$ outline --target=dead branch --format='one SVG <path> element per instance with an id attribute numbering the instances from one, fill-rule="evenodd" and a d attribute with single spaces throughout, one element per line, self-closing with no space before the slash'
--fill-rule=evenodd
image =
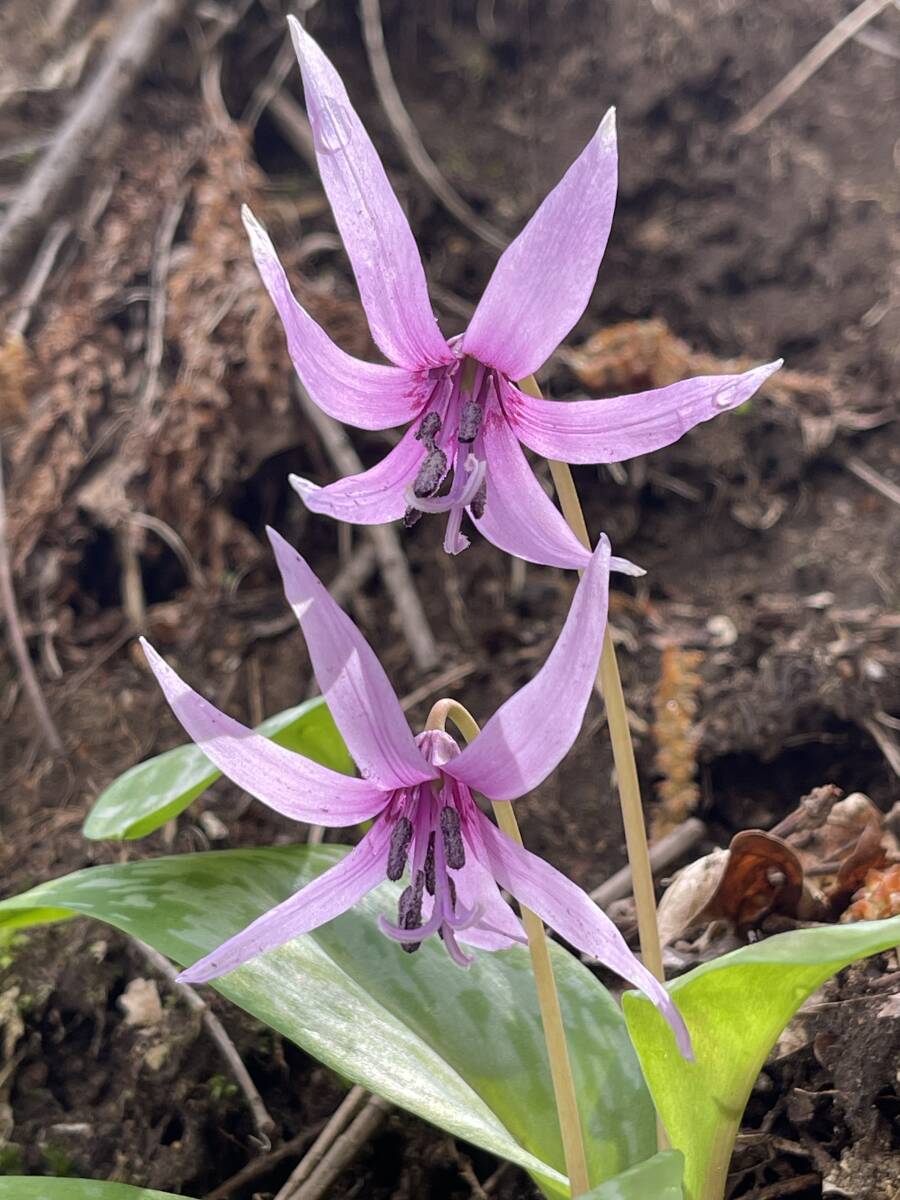
<path id="1" fill-rule="evenodd" d="M 387 118 L 411 167 L 443 206 L 465 227 L 495 249 L 503 251 L 508 244 L 508 239 L 489 222 L 482 219 L 447 181 L 427 151 L 396 87 L 385 46 L 379 0 L 362 0 L 361 7 L 365 45 L 378 97 Z"/>
<path id="2" fill-rule="evenodd" d="M 60 219 L 52 224 L 40 248 L 19 295 L 18 305 L 14 310 L 7 326 L 7 336 L 23 337 L 27 331 L 34 310 L 43 292 L 60 250 L 72 227 L 68 220 Z"/>
<path id="3" fill-rule="evenodd" d="M 276 1128 L 274 1121 L 267 1111 L 260 1095 L 234 1045 L 218 1018 L 199 994 L 192 988 L 178 981 L 176 969 L 166 957 L 138 939 L 134 939 L 135 944 L 148 961 L 171 985 L 176 993 L 195 1011 L 199 1013 L 207 1031 L 220 1050 L 248 1103 L 258 1134 L 266 1150 L 271 1147 L 270 1135 Z"/>
<path id="4" fill-rule="evenodd" d="M 317 1135 L 324 1125 L 324 1120 L 314 1124 L 269 1153 L 261 1155 L 253 1159 L 232 1176 L 206 1195 L 205 1200 L 225 1200 L 239 1188 L 269 1171 L 281 1161 L 303 1151 L 306 1147 Z"/>
<path id="5" fill-rule="evenodd" d="M 8 278 L 15 266 L 59 208 L 70 186 L 94 151 L 102 133 L 114 122 L 123 103 L 186 6 L 186 0 L 139 0 L 129 6 L 108 46 L 98 72 L 82 91 L 69 115 L 60 126 L 50 147 L 34 168 L 8 210 L 0 230 L 0 280 Z"/>
<path id="6" fill-rule="evenodd" d="M 702 840 L 706 833 L 706 824 L 698 818 L 690 818 L 651 845 L 649 852 L 651 868 L 655 872 L 663 871 L 677 861 Z M 631 869 L 626 865 L 590 893 L 591 898 L 602 908 L 629 895 L 632 887 Z"/>
<path id="7" fill-rule="evenodd" d="M 2 446 L 0 446 L 0 609 L 5 619 L 10 644 L 26 691 L 45 739 L 54 753 L 59 754 L 63 752 L 63 744 L 50 713 L 31 661 L 23 633 L 14 590 L 6 533 L 6 511 L 2 463 Z"/>
<path id="8" fill-rule="evenodd" d="M 366 526 L 366 531 L 374 546 L 383 580 L 394 602 L 403 632 L 419 671 L 431 670 L 438 661 L 436 642 L 410 573 L 408 565 L 395 529 L 388 525 Z M 300 383 L 295 379 L 296 393 L 303 411 L 316 430 L 331 460 L 342 475 L 359 474 L 363 469 L 363 465 L 342 427 L 316 406 Z"/>
<path id="9" fill-rule="evenodd" d="M 851 456 L 844 464 L 846 468 L 858 478 L 895 504 L 900 505 L 900 487 L 870 466 L 858 456 Z"/>
<path id="10" fill-rule="evenodd" d="M 393 1107 L 380 1097 L 370 1095 L 362 1088 L 356 1085 L 349 1093 L 319 1137 L 283 1187 L 275 1196 L 275 1200 L 321 1200 L 338 1176 L 356 1156 Z"/>
<path id="11" fill-rule="evenodd" d="M 845 43 L 853 38 L 886 7 L 894 0 L 864 0 L 858 6 L 827 33 L 774 88 L 746 113 L 734 126 L 734 132 L 741 136 L 752 133 L 771 116 L 821 68 Z"/>
<path id="12" fill-rule="evenodd" d="M 313 135 L 306 115 L 290 94 L 283 90 L 278 90 L 269 101 L 269 110 L 284 135 L 296 151 L 314 171 L 318 171 Z"/>

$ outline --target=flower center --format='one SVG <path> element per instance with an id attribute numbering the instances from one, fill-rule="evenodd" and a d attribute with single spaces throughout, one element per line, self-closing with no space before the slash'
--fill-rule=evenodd
<path id="1" fill-rule="evenodd" d="M 486 502 L 486 462 L 483 448 L 482 429 L 486 413 L 497 400 L 498 393 L 495 372 L 472 360 L 465 360 L 440 369 L 415 436 L 424 446 L 425 454 L 415 478 L 405 491 L 408 505 L 404 518 L 405 527 L 413 526 L 424 513 L 449 513 L 444 548 L 448 553 L 457 554 L 469 546 L 469 540 L 459 531 L 466 508 L 476 520 L 483 515 Z"/>
<path id="2" fill-rule="evenodd" d="M 391 833 L 386 868 L 387 878 L 394 881 L 401 879 L 408 865 L 410 881 L 399 899 L 396 925 L 381 917 L 379 923 L 382 931 L 401 944 L 408 953 L 415 952 L 426 938 L 435 934 L 441 938 L 452 958 L 461 965 L 468 965 L 471 960 L 461 949 L 456 939 L 456 933 L 475 924 L 481 914 L 476 907 L 468 908 L 461 904 L 454 875 L 465 867 L 467 860 L 464 829 L 466 804 L 475 804 L 466 788 L 442 773 L 438 780 L 395 792 L 382 818 L 391 824 Z M 432 731 L 420 736 L 420 745 L 427 757 L 437 765 L 459 749 L 448 735 Z"/>

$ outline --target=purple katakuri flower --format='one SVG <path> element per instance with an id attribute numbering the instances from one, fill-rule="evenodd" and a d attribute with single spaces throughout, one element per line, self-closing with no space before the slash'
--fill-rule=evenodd
<path id="1" fill-rule="evenodd" d="M 617 186 L 617 153 L 613 110 L 607 114 L 587 146 L 500 259 L 466 331 L 451 344 L 444 340 L 431 310 L 423 268 L 410 227 L 339 76 L 314 40 L 289 16 L 294 46 L 299 60 L 321 178 L 352 265 L 374 340 L 393 366 L 361 362 L 341 351 L 295 299 L 269 237 L 247 208 L 243 213 L 256 263 L 282 321 L 294 366 L 313 400 L 335 419 L 368 430 L 411 424 L 397 446 L 374 468 L 323 487 L 293 475 L 290 480 L 310 510 L 357 524 L 379 524 L 403 518 L 409 526 L 424 513 L 447 513 L 445 550 L 456 554 L 470 544 L 460 529 L 465 511 L 487 539 L 507 552 L 541 564 L 583 568 L 589 556 L 533 474 L 519 443 L 547 457 L 577 464 L 618 462 L 664 447 L 696 425 L 745 402 L 781 364 L 777 361 L 739 375 L 710 375 L 615 399 L 564 402 L 528 397 L 514 383 L 536 371 L 579 320 L 591 295 L 611 225 Z M 613 569 L 637 572 L 627 561 L 612 559 Z"/>
<path id="2" fill-rule="evenodd" d="M 400 897 L 396 921 L 381 920 L 382 931 L 410 951 L 435 933 L 460 966 L 472 962 L 460 943 L 490 951 L 524 940 L 521 924 L 498 890 L 504 888 L 579 950 L 595 958 L 644 991 L 669 1020 L 684 1054 L 691 1051 L 686 1028 L 664 988 L 634 956 L 615 926 L 587 894 L 552 866 L 513 842 L 484 815 L 473 799 L 473 788 L 494 801 L 511 801 L 536 787 L 566 755 L 578 733 L 592 688 L 607 617 L 610 551 L 605 535 L 589 560 L 558 641 L 538 674 L 500 707 L 478 736 L 462 750 L 446 732 L 430 730 L 413 737 L 394 691 L 369 644 L 293 548 L 271 529 L 269 533 L 289 601 L 302 627 L 318 684 L 362 777 L 347 777 L 274 743 L 222 713 L 183 682 L 146 641 L 141 641 L 149 662 L 178 720 L 207 756 L 228 777 L 270 807 L 297 820 L 338 828 L 373 820 L 370 830 L 342 861 L 187 969 L 179 978 L 192 984 L 207 981 L 340 915 L 383 880 L 409 880 Z"/>

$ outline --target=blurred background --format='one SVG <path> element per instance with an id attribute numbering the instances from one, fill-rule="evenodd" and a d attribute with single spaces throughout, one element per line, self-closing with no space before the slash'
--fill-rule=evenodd
<path id="1" fill-rule="evenodd" d="M 3 895 L 88 864 L 139 855 L 292 840 L 305 833 L 220 783 L 172 825 L 142 843 L 85 842 L 79 828 L 97 793 L 131 763 L 184 741 L 133 643 L 141 631 L 211 700 L 249 724 L 299 701 L 314 687 L 303 642 L 285 605 L 262 529 L 272 523 L 309 558 L 376 646 L 416 725 L 439 696 L 453 693 L 482 720 L 541 664 L 564 618 L 573 585 L 567 573 L 513 563 L 479 538 L 458 558 L 444 556 L 433 520 L 379 542 L 306 512 L 285 481 L 291 470 L 325 484 L 343 473 L 348 452 L 370 466 L 391 446 L 391 435 L 345 431 L 313 419 L 294 385 L 279 323 L 258 280 L 239 217 L 248 202 L 272 234 L 300 300 L 348 352 L 377 358 L 317 173 L 284 14 L 298 14 L 337 66 L 412 221 L 444 333 L 462 330 L 500 252 L 589 139 L 608 105 L 618 107 L 621 188 L 610 244 L 588 312 L 540 377 L 552 397 L 609 396 L 785 357 L 786 367 L 748 404 L 645 460 L 575 471 L 591 529 L 648 570 L 643 580 L 616 579 L 611 611 L 653 835 L 698 814 L 711 845 L 746 827 L 770 828 L 818 785 L 865 792 L 887 813 L 897 796 L 900 749 L 897 573 L 900 455 L 896 434 L 899 329 L 900 13 L 894 3 L 860 5 L 867 19 L 798 77 L 789 74 L 855 7 L 840 0 L 747 4 L 734 0 L 437 0 L 346 3 L 6 0 L 0 11 L 0 423 L 6 515 L 0 550 L 17 597 L 17 620 L 4 593 L 0 670 Z M 204 1194 L 246 1163 L 251 1122 L 197 1026 L 170 1020 L 165 1066 L 146 1068 L 146 1034 L 126 1022 L 116 1000 L 143 965 L 123 937 L 82 924 L 32 934 L 0 999 L 6 1058 L 0 1065 L 0 1169 L 48 1171 L 55 1155 L 76 1173 Z M 593 701 L 580 742 L 558 772 L 519 808 L 527 844 L 592 889 L 625 860 L 601 705 Z M 336 1197 L 531 1196 L 530 1184 L 513 1169 L 479 1192 L 495 1165 L 407 1117 L 393 1118 L 333 1192 Z M 228 1009 L 229 1028 L 281 1125 L 296 1129 L 329 1114 L 341 1092 L 336 1081 L 297 1050 Z M 11 647 L 17 622 L 48 711 L 38 719 Z M 3 1002 L 25 977 L 33 996 L 16 1025 Z M 275 1194 L 276 1167 L 234 1196 Z"/>

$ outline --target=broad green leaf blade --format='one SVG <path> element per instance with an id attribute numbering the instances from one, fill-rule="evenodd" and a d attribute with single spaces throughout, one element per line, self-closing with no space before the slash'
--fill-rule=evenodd
<path id="1" fill-rule="evenodd" d="M 684 1162 L 683 1157 L 678 1151 L 667 1151 L 634 1166 L 612 1179 L 591 1190 L 581 1200 L 683 1200 L 682 1179 Z"/>
<path id="2" fill-rule="evenodd" d="M 174 1194 L 116 1183 L 79 1179 L 40 1177 L 0 1177 L 0 1200 L 187 1200 Z"/>
<path id="3" fill-rule="evenodd" d="M 85 836 L 94 839 L 136 839 L 147 835 L 184 810 L 222 775 L 198 747 L 190 743 L 163 753 L 130 768 L 101 793 L 82 828 Z M 257 731 L 317 762 L 347 774 L 354 774 L 354 766 L 341 736 L 323 699 L 318 697 L 270 717 L 257 727 Z"/>
<path id="4" fill-rule="evenodd" d="M 377 914 L 395 915 L 400 886 L 385 883 L 347 915 L 243 966 L 215 984 L 225 995 L 345 1076 L 462 1138 L 522 1165 L 536 1176 L 548 1194 L 564 1196 L 562 1152 L 528 954 L 524 947 L 493 954 L 480 952 L 468 972 L 454 965 L 436 938 L 411 956 L 377 930 Z M 214 852 L 92 868 L 42 885 L 0 904 L 0 926 L 18 927 L 80 913 L 108 921 L 184 964 L 190 963 L 339 860 L 347 848 L 298 846 Z M 606 991 L 577 959 L 556 945 L 552 951 L 587 1136 L 593 1180 L 598 1183 L 649 1157 L 655 1149 L 655 1116 L 620 1011 Z"/>
<path id="5" fill-rule="evenodd" d="M 625 1016 L 648 1082 L 672 1144 L 685 1154 L 685 1194 L 688 1200 L 721 1200 L 733 1144 L 750 1091 L 773 1045 L 797 1009 L 827 979 L 852 961 L 888 949 L 900 942 L 900 917 L 887 920 L 803 930 L 782 934 L 741 949 L 698 967 L 668 986 L 690 1030 L 697 1058 L 695 1063 L 684 1062 L 676 1052 L 669 1029 L 636 993 L 625 994 Z"/>

